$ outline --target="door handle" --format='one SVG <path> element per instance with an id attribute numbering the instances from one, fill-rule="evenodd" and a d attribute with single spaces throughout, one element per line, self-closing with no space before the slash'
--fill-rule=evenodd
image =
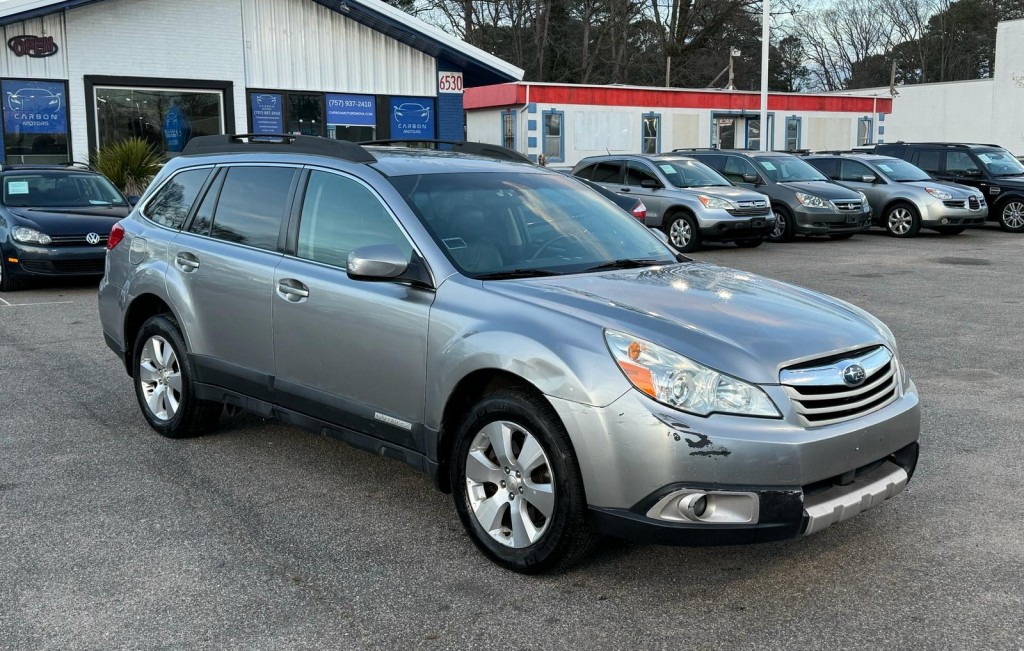
<path id="1" fill-rule="evenodd" d="M 187 273 L 194 271 L 199 268 L 200 264 L 198 258 L 193 254 L 185 252 L 181 252 L 176 255 L 175 262 L 176 266 L 182 271 Z"/>
<path id="2" fill-rule="evenodd" d="M 278 282 L 277 288 L 278 294 L 283 298 L 291 302 L 300 302 L 309 297 L 309 291 L 308 287 L 299 281 L 292 279 L 283 279 Z"/>

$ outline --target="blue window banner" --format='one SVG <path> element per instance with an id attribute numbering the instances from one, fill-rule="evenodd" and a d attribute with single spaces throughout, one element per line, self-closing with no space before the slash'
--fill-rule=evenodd
<path id="1" fill-rule="evenodd" d="M 435 139 L 436 110 L 433 97 L 391 97 L 389 104 L 390 138 L 395 139 L 409 138 L 422 139 Z"/>
<path id="2" fill-rule="evenodd" d="M 250 96 L 251 128 L 253 134 L 279 134 L 284 132 L 283 103 L 283 95 L 276 93 L 264 93 L 252 92 Z"/>
<path id="3" fill-rule="evenodd" d="M 0 86 L 3 105 L 3 122 L 5 131 L 10 134 L 17 133 L 55 134 L 67 132 L 67 104 L 65 84 L 61 82 L 50 82 L 35 80 L 4 80 Z"/>
<path id="4" fill-rule="evenodd" d="M 326 94 L 326 123 L 330 125 L 351 126 L 361 126 L 376 127 L 376 97 L 368 95 L 340 94 Z"/>
<path id="5" fill-rule="evenodd" d="M 184 147 L 191 138 L 192 134 L 192 127 L 190 122 L 182 109 L 175 103 L 168 110 L 166 114 L 163 126 L 164 143 L 166 151 L 177 153 L 182 151 Z"/>

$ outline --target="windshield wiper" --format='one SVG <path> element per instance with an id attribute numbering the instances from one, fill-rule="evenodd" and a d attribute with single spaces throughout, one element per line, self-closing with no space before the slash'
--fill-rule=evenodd
<path id="1" fill-rule="evenodd" d="M 501 271 L 497 271 L 480 274 L 474 276 L 475 279 L 484 280 L 493 280 L 540 277 L 560 275 L 560 273 L 552 270 L 540 268 L 523 268 Z"/>
<path id="2" fill-rule="evenodd" d="M 653 266 L 664 266 L 672 262 L 655 258 L 633 258 L 631 259 L 623 259 L 606 262 L 584 269 L 579 273 L 583 273 L 621 269 L 629 269 Z"/>
<path id="3" fill-rule="evenodd" d="M 1002 178 L 1003 177 L 1021 176 L 1024 175 L 1024 172 L 1016 172 L 1012 173 L 994 174 L 993 176 Z"/>

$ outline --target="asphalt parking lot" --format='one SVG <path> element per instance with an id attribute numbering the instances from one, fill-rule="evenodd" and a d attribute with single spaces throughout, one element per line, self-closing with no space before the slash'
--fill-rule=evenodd
<path id="1" fill-rule="evenodd" d="M 480 555 L 463 532 L 448 496 L 434 492 L 428 479 L 405 466 L 294 428 L 246 415 L 227 420 L 215 435 L 184 441 L 164 440 L 149 429 L 139 412 L 128 376 L 102 342 L 93 283 L 51 285 L 0 296 L 0 649 L 311 649 L 414 648 L 617 649 L 1024 648 L 1024 331 L 1024 287 L 1019 278 L 1024 239 L 989 227 L 950 238 L 925 232 L 910 242 L 867 233 L 849 241 L 807 240 L 746 250 L 724 245 L 693 256 L 807 286 L 856 303 L 886 321 L 901 342 L 901 354 L 923 397 L 922 459 L 908 490 L 876 509 L 806 539 L 750 547 L 672 548 L 606 542 L 587 565 L 565 574 L 531 578 L 499 570 Z"/>

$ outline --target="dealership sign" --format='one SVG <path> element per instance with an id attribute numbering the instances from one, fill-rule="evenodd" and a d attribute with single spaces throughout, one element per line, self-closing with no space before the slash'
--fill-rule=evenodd
<path id="1" fill-rule="evenodd" d="M 392 97 L 390 101 L 390 117 L 391 139 L 409 138 L 414 139 L 435 139 L 435 112 L 433 99 L 420 97 Z"/>
<path id="2" fill-rule="evenodd" d="M 256 134 L 280 134 L 284 132 L 283 109 L 283 98 L 282 94 L 266 93 L 250 93 L 252 132 Z"/>
<path id="3" fill-rule="evenodd" d="M 17 56 L 27 56 L 33 58 L 42 58 L 51 56 L 57 53 L 59 49 L 52 36 L 45 36 L 41 37 L 32 35 L 21 35 L 10 38 L 7 43 L 10 50 Z"/>
<path id="4" fill-rule="evenodd" d="M 46 134 L 67 133 L 67 118 L 65 98 L 65 85 L 61 82 L 48 82 L 33 80 L 4 80 L 2 84 L 4 127 L 7 133 L 31 133 Z"/>
<path id="5" fill-rule="evenodd" d="M 342 126 L 368 126 L 372 127 L 376 125 L 375 99 L 373 96 L 342 94 L 326 94 L 327 124 Z"/>

